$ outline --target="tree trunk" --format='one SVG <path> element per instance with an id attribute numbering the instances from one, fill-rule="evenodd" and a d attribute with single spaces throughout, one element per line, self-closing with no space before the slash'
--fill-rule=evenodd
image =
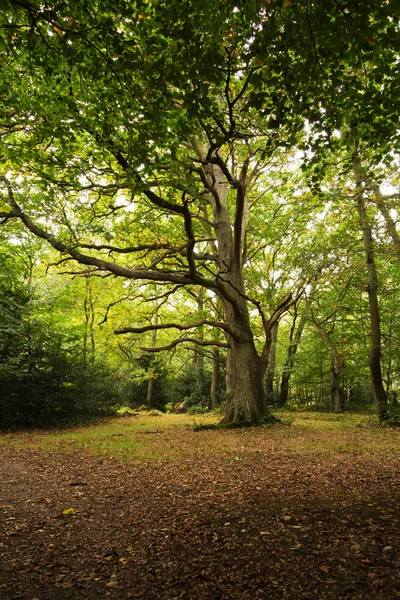
<path id="1" fill-rule="evenodd" d="M 366 176 L 365 178 L 362 174 L 363 179 L 366 184 L 370 186 L 375 195 L 375 203 L 382 215 L 385 221 L 387 231 L 390 236 L 392 240 L 393 246 L 394 251 L 398 259 L 400 259 L 400 237 L 396 227 L 396 224 L 390 213 L 390 211 L 387 206 L 385 197 L 383 196 L 381 192 L 378 184 L 370 182 Z"/>
<path id="2" fill-rule="evenodd" d="M 274 383 L 276 363 L 277 338 L 278 332 L 278 328 L 279 322 L 277 321 L 273 326 L 271 332 L 271 346 L 270 348 L 268 366 L 266 372 L 266 400 L 268 404 L 275 404 Z"/>
<path id="3" fill-rule="evenodd" d="M 216 264 L 222 289 L 219 294 L 224 310 L 225 322 L 228 328 L 226 335 L 229 346 L 227 351 L 226 402 L 225 413 L 222 423 L 231 426 L 248 424 L 260 424 L 266 420 L 275 421 L 267 410 L 264 393 L 262 361 L 257 353 L 251 328 L 243 277 L 243 262 L 244 262 L 249 209 L 246 193 L 246 177 L 248 162 L 244 162 L 239 178 L 234 183 L 236 194 L 234 219 L 231 219 L 232 209 L 229 205 L 228 190 L 229 185 L 226 176 L 226 164 L 224 173 L 221 168 L 218 156 L 215 154 L 212 162 L 205 167 L 205 175 L 210 192 L 209 199 L 213 215 L 213 227 L 218 244 L 213 246 L 215 252 L 217 248 Z"/>
<path id="4" fill-rule="evenodd" d="M 27 367 L 28 373 L 32 373 L 34 368 L 33 345 L 32 319 L 31 314 L 31 307 L 33 296 L 33 284 L 34 264 L 34 260 L 32 255 L 28 255 L 27 259 L 28 269 L 27 296 L 27 326 L 26 330 L 27 348 Z"/>
<path id="5" fill-rule="evenodd" d="M 266 407 L 260 359 L 257 353 L 252 339 L 238 342 L 231 339 L 228 351 L 227 374 L 226 407 L 223 423 L 231 425 L 250 424 L 259 425 L 270 418 Z"/>
<path id="6" fill-rule="evenodd" d="M 381 337 L 380 314 L 378 296 L 378 277 L 377 270 L 374 258 L 374 249 L 372 231 L 367 214 L 365 201 L 362 186 L 363 178 L 360 160 L 355 153 L 353 157 L 353 165 L 355 178 L 358 190 L 357 205 L 358 212 L 362 229 L 364 247 L 367 265 L 368 281 L 368 293 L 370 317 L 371 347 L 369 361 L 370 370 L 377 412 L 380 422 L 386 421 L 387 416 L 387 400 L 383 384 L 381 365 Z"/>
<path id="7" fill-rule="evenodd" d="M 211 410 L 217 408 L 218 404 L 218 393 L 220 382 L 220 353 L 218 347 L 214 347 L 212 353 L 212 379 L 210 396 L 211 402 Z"/>
<path id="8" fill-rule="evenodd" d="M 90 276 L 86 276 L 85 281 L 85 292 L 83 308 L 84 308 L 85 320 L 85 326 L 83 344 L 83 363 L 86 367 L 89 362 L 93 365 L 95 361 L 95 342 L 94 329 L 95 313 Z M 90 343 L 90 349 L 88 352 L 88 340 Z M 87 359 L 89 354 L 90 360 Z"/>
<path id="9" fill-rule="evenodd" d="M 331 397 L 333 404 L 335 408 L 335 412 L 340 413 L 344 412 L 344 393 L 339 380 L 340 375 L 332 365 L 332 376 L 330 388 L 331 390 Z"/>
<path id="10" fill-rule="evenodd" d="M 203 402 L 203 391 L 204 369 L 204 355 L 201 347 L 196 345 L 194 348 L 193 363 L 195 374 L 195 403 L 200 401 Z M 204 296 L 205 290 L 204 288 L 200 288 L 196 295 L 197 299 L 197 310 L 199 321 L 204 317 Z M 204 327 L 200 326 L 196 331 L 196 338 L 203 342 L 204 339 Z"/>
<path id="11" fill-rule="evenodd" d="M 153 401 L 153 397 L 154 383 L 155 377 L 153 369 L 154 365 L 154 357 L 151 355 L 148 370 L 149 375 L 147 388 L 146 403 L 146 407 L 150 410 L 152 407 Z M 155 347 L 157 339 L 157 331 L 153 329 L 151 339 L 151 343 L 152 347 Z M 156 304 L 153 299 L 153 304 L 155 309 L 154 318 L 154 325 L 158 326 L 158 312 Z"/>
<path id="12" fill-rule="evenodd" d="M 225 320 L 233 334 L 227 334 L 227 339 L 229 346 L 227 352 L 226 397 L 226 406 L 223 424 L 231 425 L 252 424 L 257 425 L 267 422 L 277 422 L 269 411 L 266 402 L 263 382 L 265 371 L 262 359 L 256 351 L 253 333 L 250 327 L 250 319 L 245 300 L 238 294 L 237 301 L 240 310 L 235 310 L 230 303 L 223 299 L 225 314 Z"/>
<path id="13" fill-rule="evenodd" d="M 146 406 L 149 411 L 152 407 L 152 403 L 154 384 L 154 378 L 151 374 L 148 380 L 147 390 L 146 401 Z"/>
<path id="14" fill-rule="evenodd" d="M 297 329 L 295 331 L 295 328 L 297 313 L 296 313 L 290 333 L 290 340 L 287 357 L 285 361 L 282 374 L 280 392 L 278 400 L 278 407 L 282 407 L 286 405 L 288 401 L 289 389 L 289 383 L 293 368 L 295 355 L 297 351 L 306 320 L 306 316 L 304 312 L 300 319 Z"/>

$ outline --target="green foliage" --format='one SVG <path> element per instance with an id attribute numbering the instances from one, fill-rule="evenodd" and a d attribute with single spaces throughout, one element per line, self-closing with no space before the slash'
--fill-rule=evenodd
<path id="1" fill-rule="evenodd" d="M 22 352 L 15 361 L 12 356 L 5 354 L 1 357 L 0 386 L 0 426 L 4 428 L 35 426 L 49 426 L 76 421 L 84 420 L 90 417 L 111 414 L 113 407 L 121 401 L 118 391 L 118 382 L 114 373 L 103 364 L 88 365 L 84 366 L 79 357 L 73 351 L 79 350 L 79 345 L 62 337 L 58 331 L 46 329 L 46 331 L 37 330 L 30 333 L 30 343 L 29 352 Z"/>
<path id="2" fill-rule="evenodd" d="M 77 331 L 54 319 L 57 309 L 57 298 L 45 296 L 42 289 L 35 292 L 32 262 L 26 273 L 23 259 L 29 257 L 20 246 L 16 244 L 11 258 L 10 248 L 4 245 L 0 249 L 3 268 L 0 275 L 0 428 L 36 426 L 47 426 L 81 420 L 110 413 L 113 406 L 120 402 L 121 385 L 118 374 L 103 361 L 85 363 L 82 359 L 82 340 Z"/>
<path id="3" fill-rule="evenodd" d="M 122 395 L 126 403 L 132 406 L 136 406 L 147 411 L 146 403 L 149 375 L 148 370 L 152 359 L 146 355 L 138 359 L 130 361 L 130 371 L 125 368 L 121 369 L 121 376 L 124 380 Z M 152 395 L 151 408 L 164 410 L 166 404 L 170 401 L 171 393 L 171 379 L 161 356 L 151 363 L 152 375 L 154 377 Z"/>
<path id="4" fill-rule="evenodd" d="M 211 374 L 209 370 L 203 369 L 200 374 L 199 371 L 193 363 L 188 362 L 173 380 L 170 393 L 172 402 L 175 403 L 187 400 L 188 407 L 191 414 L 198 414 L 195 412 L 191 412 L 196 410 L 200 412 L 209 411 L 210 403 Z"/>
<path id="5" fill-rule="evenodd" d="M 389 394 L 389 399 L 387 420 L 387 424 L 396 426 L 400 426 L 400 405 L 397 392 Z"/>
<path id="6" fill-rule="evenodd" d="M 190 407 L 189 408 L 187 412 L 190 415 L 207 414 L 209 413 L 209 409 L 205 406 L 199 405 L 194 405 Z"/>

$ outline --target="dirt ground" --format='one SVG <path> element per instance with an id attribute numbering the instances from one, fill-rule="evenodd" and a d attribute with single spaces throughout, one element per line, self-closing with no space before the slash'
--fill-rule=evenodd
<path id="1" fill-rule="evenodd" d="M 389 458 L 382 464 L 376 457 L 346 455 L 334 457 L 304 456 L 277 451 L 268 455 L 262 452 L 247 459 L 219 458 L 154 463 L 120 462 L 115 459 L 100 460 L 83 452 L 57 453 L 1 448 L 0 456 L 0 599 L 55 600 L 86 598 L 187 600 L 258 599 L 344 599 L 387 600 L 400 597 L 400 484 L 399 462 Z"/>

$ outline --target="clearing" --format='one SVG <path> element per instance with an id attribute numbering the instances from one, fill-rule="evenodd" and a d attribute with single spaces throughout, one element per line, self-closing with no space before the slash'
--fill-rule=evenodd
<path id="1" fill-rule="evenodd" d="M 292 424 L 259 429 L 195 431 L 187 425 L 216 421 L 215 417 L 190 417 L 182 415 L 146 416 L 116 419 L 91 427 L 55 432 L 4 433 L 0 438 L 0 599 L 42 600 L 88 598 L 184 600 L 219 599 L 336 599 L 388 600 L 400 597 L 400 528 L 399 517 L 400 491 L 399 430 L 374 426 L 368 417 L 357 415 L 291 414 Z"/>

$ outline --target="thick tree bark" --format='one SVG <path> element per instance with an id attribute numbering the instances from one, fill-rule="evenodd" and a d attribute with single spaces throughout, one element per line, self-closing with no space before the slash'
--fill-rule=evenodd
<path id="1" fill-rule="evenodd" d="M 374 247 L 371 227 L 368 218 L 362 186 L 364 179 L 362 173 L 361 164 L 358 157 L 355 153 L 352 160 L 355 178 L 358 190 L 357 199 L 357 207 L 362 229 L 363 240 L 366 259 L 368 278 L 368 293 L 370 316 L 371 347 L 370 352 L 369 363 L 372 382 L 377 412 L 380 422 L 386 421 L 387 416 L 387 399 L 383 384 L 381 365 L 381 324 L 378 295 L 378 275 L 374 257 Z"/>
<path id="2" fill-rule="evenodd" d="M 247 165 L 243 167 L 239 180 L 228 181 L 229 177 L 216 157 L 214 163 L 207 166 L 205 172 L 210 191 L 210 203 L 213 213 L 215 234 L 218 242 L 218 258 L 217 263 L 219 274 L 225 293 L 220 295 L 224 311 L 225 319 L 230 331 L 227 335 L 228 346 L 227 357 L 226 392 L 226 404 L 223 424 L 229 425 L 246 424 L 260 424 L 265 420 L 274 420 L 267 410 L 264 391 L 262 362 L 256 350 L 244 288 L 243 275 L 243 264 L 248 216 L 248 205 L 246 197 L 245 180 Z M 236 188 L 236 205 L 233 227 L 228 202 L 228 183 Z"/>
<path id="3" fill-rule="evenodd" d="M 227 339 L 229 345 L 227 352 L 226 397 L 226 408 L 223 423 L 231 425 L 240 424 L 260 424 L 267 421 L 275 421 L 268 410 L 265 399 L 263 380 L 264 371 L 261 359 L 256 350 L 252 331 L 250 327 L 250 320 L 246 303 L 238 300 L 241 310 L 238 316 L 229 303 L 224 301 L 226 322 L 230 325 L 233 335 L 228 334 Z"/>
<path id="4" fill-rule="evenodd" d="M 235 424 L 261 424 L 264 420 L 268 420 L 268 412 L 266 408 L 262 378 L 260 359 L 256 351 L 253 340 L 245 340 L 238 342 L 230 339 L 230 346 L 228 350 L 227 373 L 226 408 L 223 423 L 228 425 Z"/>

